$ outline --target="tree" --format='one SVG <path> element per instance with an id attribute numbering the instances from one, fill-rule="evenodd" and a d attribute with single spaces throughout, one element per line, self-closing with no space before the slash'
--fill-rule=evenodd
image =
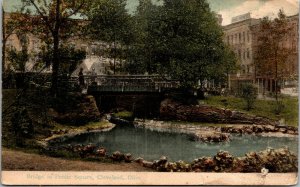
<path id="1" fill-rule="evenodd" d="M 134 38 L 132 42 L 128 51 L 129 57 L 127 60 L 127 70 L 131 73 L 142 74 L 146 72 L 151 74 L 153 73 L 157 73 L 152 57 L 153 45 L 149 32 L 151 28 L 149 22 L 157 15 L 159 10 L 160 10 L 160 6 L 153 4 L 151 0 L 139 0 L 139 4 L 135 13 L 133 17 L 134 21 L 132 25 Z"/>
<path id="2" fill-rule="evenodd" d="M 130 25 L 131 21 L 131 17 L 128 13 L 125 7 L 126 5 L 126 0 L 96 0 L 91 3 L 91 7 L 87 13 L 87 17 L 90 22 L 88 26 L 88 33 L 92 39 L 106 42 L 113 45 L 110 47 L 108 52 L 108 56 L 113 57 L 114 61 L 113 65 L 113 69 L 114 75 L 116 72 L 116 58 L 122 56 L 121 52 L 123 49 L 124 45 L 128 44 L 133 37 L 130 37 L 131 31 L 130 33 L 131 28 Z"/>
<path id="3" fill-rule="evenodd" d="M 286 16 L 281 9 L 278 14 L 278 17 L 273 20 L 267 17 L 263 18 L 260 24 L 258 29 L 256 39 L 257 37 L 257 43 L 254 61 L 255 59 L 256 75 L 259 76 L 263 76 L 269 79 L 275 79 L 275 93 L 276 101 L 278 101 L 278 92 L 280 92 L 278 83 L 282 81 L 285 76 L 291 73 L 287 72 L 288 68 L 286 68 L 288 64 L 288 58 L 292 50 L 292 49 L 286 46 L 285 40 L 289 35 L 291 31 L 290 27 L 288 25 L 288 21 Z"/>
<path id="4" fill-rule="evenodd" d="M 72 47 L 71 47 L 65 46 L 67 47 L 61 47 L 59 50 L 59 54 L 61 62 L 60 66 L 60 70 L 62 73 L 63 74 L 67 74 L 70 76 L 76 69 L 78 65 L 82 60 L 86 58 L 86 54 L 85 51 L 78 50 Z M 53 54 L 53 50 L 49 51 L 44 48 L 43 48 L 38 55 L 38 62 L 40 63 L 35 64 L 38 66 L 42 64 L 50 64 L 52 59 Z"/>
<path id="5" fill-rule="evenodd" d="M 214 66 L 221 65 L 223 60 L 223 54 L 225 51 L 225 46 L 222 39 L 223 34 L 220 26 L 218 25 L 216 15 L 210 9 L 208 3 L 204 0 L 164 0 L 163 6 L 154 6 L 148 1 L 144 0 L 144 7 L 151 7 L 150 11 L 146 11 L 142 6 L 138 7 L 137 17 L 141 19 L 143 24 L 140 27 L 142 38 L 136 46 L 140 46 L 144 49 L 144 53 L 139 53 L 146 56 L 146 69 L 154 73 L 158 73 L 166 77 L 179 80 L 183 87 L 195 87 L 200 79 L 201 82 L 207 79 L 211 79 L 215 73 L 210 70 Z"/>
<path id="6" fill-rule="evenodd" d="M 247 105 L 246 105 L 247 107 L 246 108 L 248 111 L 253 108 L 255 100 L 257 96 L 257 91 L 256 87 L 252 84 L 247 83 L 242 85 L 241 86 L 241 97 L 246 101 Z"/>
<path id="7" fill-rule="evenodd" d="M 52 51 L 51 64 L 53 66 L 52 71 L 52 84 L 51 91 L 54 96 L 57 90 L 57 85 L 58 77 L 60 69 L 60 65 L 59 48 L 63 45 L 62 42 L 73 36 L 79 32 L 80 28 L 80 21 L 74 19 L 73 17 L 79 14 L 82 14 L 88 5 L 88 0 L 54 0 L 50 1 L 46 0 L 22 0 L 24 8 L 22 10 L 22 16 L 26 16 L 27 19 L 25 21 L 30 27 L 30 32 L 39 37 L 44 43 L 47 47 L 47 50 Z"/>
<path id="8" fill-rule="evenodd" d="M 2 71 L 5 71 L 6 69 L 5 65 L 7 65 L 6 62 L 6 56 L 7 48 L 6 50 L 7 41 L 12 35 L 17 34 L 18 36 L 23 35 L 28 32 L 28 28 L 25 22 L 28 18 L 24 15 L 20 16 L 22 11 L 24 7 L 21 7 L 20 10 L 14 13 L 9 13 L 9 14 L 5 12 L 3 6 L 2 9 L 2 34 Z"/>
<path id="9" fill-rule="evenodd" d="M 238 69 L 237 64 L 237 58 L 235 54 L 229 46 L 225 46 L 225 48 L 222 54 L 222 61 L 220 66 L 220 64 L 216 64 L 216 66 L 212 68 L 212 75 L 215 81 L 216 80 L 221 79 L 220 82 L 226 82 L 227 88 L 229 88 L 230 80 L 229 75 L 233 73 Z"/>
<path id="10" fill-rule="evenodd" d="M 19 33 L 17 35 L 20 41 L 21 47 L 21 51 L 18 51 L 14 48 L 9 50 L 8 53 L 8 59 L 12 64 L 12 65 L 16 71 L 17 70 L 21 72 L 25 72 L 26 68 L 26 63 L 27 63 L 29 59 L 28 48 L 28 37 L 25 35 L 27 34 Z"/>

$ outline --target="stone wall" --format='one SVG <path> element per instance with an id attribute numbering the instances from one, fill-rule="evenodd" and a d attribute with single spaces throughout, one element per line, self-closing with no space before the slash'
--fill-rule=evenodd
<path id="1" fill-rule="evenodd" d="M 161 101 L 162 100 L 160 95 L 124 95 L 120 94 L 118 95 L 110 95 L 95 96 L 97 102 L 97 106 L 102 110 L 105 112 L 119 111 L 123 111 L 124 110 L 133 112 L 135 116 L 142 118 L 149 117 L 157 117 L 159 114 L 160 105 Z"/>
<path id="2" fill-rule="evenodd" d="M 229 109 L 223 109 L 205 105 L 186 105 L 175 101 L 171 99 L 166 99 L 161 103 L 160 112 L 160 120 L 176 120 L 194 122 L 220 123 L 233 124 L 246 124 L 269 125 L 276 125 L 275 121 L 265 118 L 247 114 L 242 112 L 227 110 Z"/>

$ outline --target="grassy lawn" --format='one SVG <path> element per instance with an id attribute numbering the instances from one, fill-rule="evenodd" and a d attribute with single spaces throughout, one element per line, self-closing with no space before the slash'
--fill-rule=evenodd
<path id="1" fill-rule="evenodd" d="M 110 123 L 106 121 L 102 121 L 98 122 L 92 122 L 85 125 L 80 126 L 64 125 L 56 123 L 54 129 L 55 130 L 63 130 L 61 129 L 68 130 L 84 130 L 88 129 L 92 130 L 104 128 L 110 127 Z"/>
<path id="2" fill-rule="evenodd" d="M 23 102 L 30 113 L 33 120 L 34 132 L 34 137 L 24 140 L 24 143 L 28 149 L 35 146 L 35 140 L 40 140 L 51 136 L 51 130 L 67 130 L 70 132 L 76 132 L 90 130 L 96 130 L 106 128 L 112 126 L 108 121 L 93 122 L 79 126 L 72 125 L 68 125 L 60 124 L 54 121 L 50 117 L 48 123 L 44 123 L 44 118 L 41 117 L 41 112 L 38 108 L 34 108 L 33 105 L 29 105 L 32 104 L 26 100 L 26 104 L 23 98 Z M 16 100 L 17 90 L 11 89 L 3 89 L 2 92 L 2 106 L 3 110 L 10 108 L 3 116 L 2 121 L 2 144 L 5 147 L 16 148 L 15 143 L 16 145 L 16 140 L 15 135 L 11 121 L 12 118 L 18 106 L 11 106 Z"/>
<path id="3" fill-rule="evenodd" d="M 245 110 L 246 106 L 246 102 L 243 99 L 234 97 L 212 96 L 211 96 L 202 101 L 206 104 L 218 107 L 226 108 L 234 110 L 242 111 L 247 113 L 265 117 L 276 120 L 285 119 L 285 122 L 287 125 L 296 126 L 298 125 L 298 98 L 296 97 L 284 97 L 282 98 L 282 102 L 284 106 L 282 111 L 278 116 L 275 112 L 276 105 L 276 101 L 274 100 L 256 100 L 254 104 L 254 108 L 249 111 Z"/>
<path id="4" fill-rule="evenodd" d="M 120 118 L 127 120 L 131 120 L 133 116 L 133 112 L 126 111 L 122 111 L 120 112 L 114 113 L 114 116 Z"/>

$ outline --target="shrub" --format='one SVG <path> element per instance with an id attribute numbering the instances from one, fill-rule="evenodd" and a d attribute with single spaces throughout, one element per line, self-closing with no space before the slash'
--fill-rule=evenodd
<path id="1" fill-rule="evenodd" d="M 246 104 L 246 108 L 248 111 L 253 108 L 255 100 L 257 97 L 257 88 L 252 84 L 247 83 L 242 85 L 241 84 L 240 96 L 245 100 L 247 105 Z"/>

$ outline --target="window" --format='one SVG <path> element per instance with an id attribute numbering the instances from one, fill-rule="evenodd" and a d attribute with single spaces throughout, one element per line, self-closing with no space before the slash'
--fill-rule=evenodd
<path id="1" fill-rule="evenodd" d="M 243 32 L 243 41 L 245 44 L 245 32 Z"/>
<path id="2" fill-rule="evenodd" d="M 233 44 L 233 35 L 231 35 L 231 44 Z"/>
<path id="3" fill-rule="evenodd" d="M 249 44 L 250 41 L 250 35 L 248 30 L 247 35 L 247 40 Z"/>
<path id="4" fill-rule="evenodd" d="M 235 34 L 235 40 L 234 38 L 235 42 L 233 43 L 237 43 L 237 34 Z"/>
<path id="5" fill-rule="evenodd" d="M 245 61 L 246 57 L 246 51 L 244 51 L 243 54 L 243 58 Z"/>
<path id="6" fill-rule="evenodd" d="M 247 57 L 249 60 L 250 56 L 250 52 L 248 47 L 247 49 Z"/>
<path id="7" fill-rule="evenodd" d="M 241 60 L 241 50 L 238 50 L 238 55 Z"/>
<path id="8" fill-rule="evenodd" d="M 245 65 L 242 65 L 242 74 L 245 74 L 246 72 L 246 70 Z"/>
<path id="9" fill-rule="evenodd" d="M 239 43 L 241 43 L 241 33 L 239 33 Z"/>

